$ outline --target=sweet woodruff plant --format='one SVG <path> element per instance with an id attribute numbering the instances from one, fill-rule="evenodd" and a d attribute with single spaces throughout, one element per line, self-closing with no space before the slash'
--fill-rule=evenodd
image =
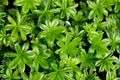
<path id="1" fill-rule="evenodd" d="M 0 0 L 0 79 L 3 80 L 120 80 L 120 0 Z"/>

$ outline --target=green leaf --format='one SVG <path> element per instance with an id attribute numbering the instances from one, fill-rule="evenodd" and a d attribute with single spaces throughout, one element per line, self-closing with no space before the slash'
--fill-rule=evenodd
<path id="1" fill-rule="evenodd" d="M 17 57 L 11 61 L 10 64 L 10 68 L 14 69 L 17 65 L 18 62 L 19 64 L 18 60 L 19 62 L 19 57 Z"/>
<path id="2" fill-rule="evenodd" d="M 6 24 L 4 29 L 6 30 L 10 30 L 14 28 L 15 26 L 11 24 L 7 24 L 7 26 Z"/>
<path id="3" fill-rule="evenodd" d="M 18 33 L 17 29 L 14 29 L 11 34 L 11 37 L 14 43 L 18 38 Z"/>
<path id="4" fill-rule="evenodd" d="M 0 19 L 0 25 L 4 25 L 5 21 L 2 19 Z"/>
<path id="5" fill-rule="evenodd" d="M 28 64 L 26 65 L 31 66 L 32 65 L 32 61 L 30 61 L 34 59 L 30 57 L 32 56 L 25 56 L 25 54 L 23 59 L 22 59 L 24 62 L 24 64 Z M 27 53 L 26 52 L 26 54 L 27 54 Z"/>
<path id="6" fill-rule="evenodd" d="M 61 41 L 58 41 L 57 44 L 58 46 L 63 47 L 64 45 L 65 44 Z"/>
<path id="7" fill-rule="evenodd" d="M 94 11 L 93 10 L 91 11 L 90 12 L 88 16 L 89 20 L 90 19 L 94 16 Z"/>
<path id="8" fill-rule="evenodd" d="M 44 73 L 36 72 L 31 72 L 30 75 L 29 80 L 40 80 L 44 79 L 43 76 L 44 78 Z"/>
<path id="9" fill-rule="evenodd" d="M 46 60 L 42 59 L 40 60 L 40 64 L 43 68 L 48 69 L 49 67 L 48 62 Z"/>
<path id="10" fill-rule="evenodd" d="M 17 13 L 17 9 L 12 9 L 12 8 L 8 10 L 8 13 L 12 15 L 15 15 Z"/>
<path id="11" fill-rule="evenodd" d="M 8 3 L 8 0 L 2 0 L 2 2 L 4 5 L 8 5 L 9 1 Z"/>
<path id="12" fill-rule="evenodd" d="M 22 54 L 20 53 L 22 52 L 20 47 L 19 44 L 15 44 L 15 49 L 18 54 Z"/>
<path id="13" fill-rule="evenodd" d="M 51 67 L 55 70 L 59 69 L 58 68 L 57 64 L 53 63 L 51 63 Z"/>
<path id="14" fill-rule="evenodd" d="M 17 69 L 13 74 L 13 79 L 21 79 L 21 75 L 20 77 L 19 72 Z"/>
<path id="15" fill-rule="evenodd" d="M 90 8 L 94 8 L 95 7 L 95 3 L 91 1 L 87 1 L 88 4 Z"/>
<path id="16" fill-rule="evenodd" d="M 16 23 L 12 17 L 10 16 L 8 16 L 8 20 L 11 24 L 16 25 Z"/>
<path id="17" fill-rule="evenodd" d="M 26 40 L 26 35 L 23 29 L 21 28 L 19 28 L 19 30 L 22 40 L 26 41 L 24 40 Z"/>
<path id="18" fill-rule="evenodd" d="M 25 4 L 22 8 L 22 12 L 25 13 L 27 13 L 29 11 L 29 7 L 28 6 L 30 5 Z"/>
<path id="19" fill-rule="evenodd" d="M 20 71 L 23 72 L 25 71 L 25 65 L 22 61 L 21 59 L 19 62 L 18 68 L 19 66 Z"/>
<path id="20" fill-rule="evenodd" d="M 7 69 L 6 74 L 8 75 L 8 79 L 10 77 L 12 77 L 12 70 L 8 69 Z"/>
<path id="21" fill-rule="evenodd" d="M 109 72 L 107 72 L 106 76 L 106 80 L 111 80 L 111 73 Z"/>
<path id="22" fill-rule="evenodd" d="M 3 55 L 6 57 L 17 57 L 17 54 L 12 52 L 8 52 Z"/>
<path id="23" fill-rule="evenodd" d="M 120 4 L 120 2 L 116 2 L 114 9 L 115 12 L 117 13 L 120 9 L 119 10 Z"/>
<path id="24" fill-rule="evenodd" d="M 21 75 L 24 80 L 28 80 L 28 77 L 26 73 L 25 72 L 21 72 Z"/>
<path id="25" fill-rule="evenodd" d="M 4 12 L 0 12 L 0 19 L 6 17 L 6 13 Z"/>
<path id="26" fill-rule="evenodd" d="M 29 43 L 28 42 L 24 43 L 24 45 L 22 47 L 23 52 L 25 49 L 25 51 L 28 50 L 29 46 Z"/>
<path id="27" fill-rule="evenodd" d="M 25 34 L 30 34 L 32 31 L 32 27 L 27 25 L 22 25 L 19 27 L 21 27 Z"/>

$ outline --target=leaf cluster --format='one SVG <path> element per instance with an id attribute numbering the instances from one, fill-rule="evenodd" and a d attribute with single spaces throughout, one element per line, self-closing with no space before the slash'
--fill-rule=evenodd
<path id="1" fill-rule="evenodd" d="M 3 80 L 120 80 L 120 22 L 120 0 L 0 0 L 0 62 L 0 79 Z M 103 73 L 103 75 L 100 74 Z"/>

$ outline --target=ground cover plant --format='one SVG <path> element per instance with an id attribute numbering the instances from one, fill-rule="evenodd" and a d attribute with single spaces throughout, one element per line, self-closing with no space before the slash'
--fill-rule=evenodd
<path id="1" fill-rule="evenodd" d="M 120 0 L 0 0 L 0 80 L 120 80 Z"/>

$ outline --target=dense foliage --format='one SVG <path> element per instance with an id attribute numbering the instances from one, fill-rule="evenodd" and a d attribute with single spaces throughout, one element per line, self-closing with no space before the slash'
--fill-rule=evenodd
<path id="1" fill-rule="evenodd" d="M 3 80 L 120 80 L 120 22 L 120 0 L 0 0 L 0 79 Z"/>

